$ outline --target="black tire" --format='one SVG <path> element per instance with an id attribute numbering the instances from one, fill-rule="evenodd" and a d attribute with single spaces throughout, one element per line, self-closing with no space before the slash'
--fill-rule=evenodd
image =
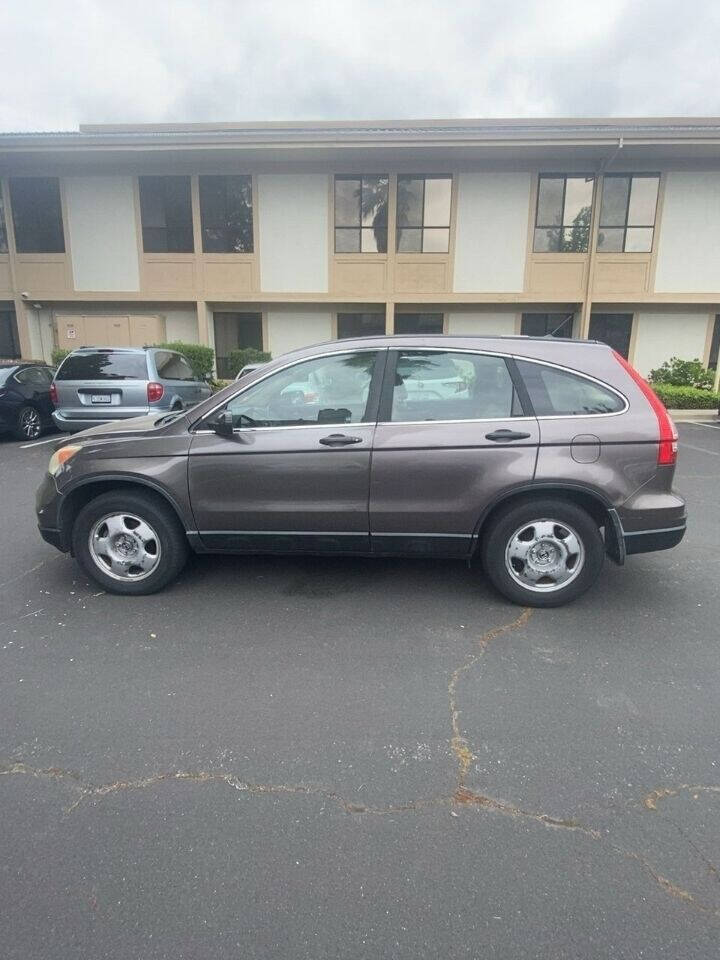
<path id="1" fill-rule="evenodd" d="M 157 494 L 118 489 L 117 491 L 100 495 L 82 508 L 75 519 L 72 531 L 72 545 L 74 555 L 86 574 L 93 579 L 108 592 L 124 595 L 147 595 L 158 591 L 175 579 L 185 565 L 189 551 L 187 540 L 181 525 L 173 509 Z M 130 514 L 148 524 L 157 535 L 159 558 L 155 567 L 143 580 L 118 579 L 101 569 L 91 553 L 89 541 L 91 532 L 99 520 L 114 513 L 119 515 Z"/>
<path id="2" fill-rule="evenodd" d="M 12 432 L 17 440 L 31 441 L 39 438 L 44 431 L 44 426 L 41 413 L 36 407 L 31 404 L 24 404 L 17 413 L 16 424 Z"/>
<path id="3" fill-rule="evenodd" d="M 604 562 L 605 546 L 597 524 L 589 514 L 579 506 L 563 500 L 548 498 L 521 501 L 508 507 L 492 517 L 483 533 L 480 553 L 485 573 L 498 591 L 508 599 L 517 604 L 536 607 L 557 607 L 577 599 L 596 581 Z M 524 525 L 542 520 L 553 520 L 560 525 L 567 524 L 575 532 L 584 549 L 584 561 L 578 573 L 564 586 L 560 586 L 550 592 L 541 592 L 522 585 L 508 571 L 506 563 L 506 550 L 516 531 Z"/>

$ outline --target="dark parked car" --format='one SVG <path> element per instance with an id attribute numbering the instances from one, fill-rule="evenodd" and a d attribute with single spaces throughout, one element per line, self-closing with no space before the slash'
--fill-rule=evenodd
<path id="1" fill-rule="evenodd" d="M 598 577 L 606 554 L 621 565 L 627 555 L 672 547 L 682 539 L 686 523 L 685 503 L 672 489 L 678 437 L 666 410 L 643 379 L 619 355 L 603 344 L 555 339 L 398 336 L 332 342 L 279 357 L 188 412 L 93 428 L 56 450 L 36 499 L 41 536 L 64 552 L 71 550 L 86 572 L 110 592 L 136 594 L 158 591 L 179 573 L 191 548 L 197 552 L 298 553 L 461 558 L 480 561 L 494 586 L 513 602 L 551 607 L 579 597 Z"/>
<path id="2" fill-rule="evenodd" d="M 40 364 L 16 362 L 0 366 L 0 432 L 11 432 L 18 440 L 35 440 L 47 429 L 52 426 L 53 404 L 51 398 L 51 387 L 53 375 L 53 368 Z"/>

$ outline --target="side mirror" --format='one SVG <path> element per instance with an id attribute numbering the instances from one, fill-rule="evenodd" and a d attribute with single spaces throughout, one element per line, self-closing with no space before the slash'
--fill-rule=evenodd
<path id="1" fill-rule="evenodd" d="M 231 411 L 224 410 L 208 424 L 220 437 L 233 437 L 233 417 Z"/>

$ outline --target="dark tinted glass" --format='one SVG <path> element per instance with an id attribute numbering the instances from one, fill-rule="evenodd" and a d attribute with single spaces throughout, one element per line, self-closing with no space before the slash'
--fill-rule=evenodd
<path id="1" fill-rule="evenodd" d="M 398 356 L 391 414 L 391 420 L 397 422 L 449 421 L 504 418 L 522 415 L 504 358 L 481 355 L 435 351 L 404 351 Z"/>
<path id="2" fill-rule="evenodd" d="M 199 176 L 199 186 L 203 252 L 238 253 L 253 253 L 253 227 L 252 182 L 251 176 Z"/>
<path id="3" fill-rule="evenodd" d="M 194 252 L 190 189 L 190 178 L 186 176 L 145 176 L 139 178 L 139 184 L 143 245 L 144 251 L 149 253 L 178 252 Z"/>
<path id="4" fill-rule="evenodd" d="M 629 352 L 632 324 L 632 314 L 618 314 L 598 313 L 591 316 L 589 331 L 589 339 L 598 340 L 608 345 L 627 359 Z"/>
<path id="5" fill-rule="evenodd" d="M 537 416 L 591 415 L 618 412 L 623 409 L 624 403 L 614 392 L 594 382 L 572 373 L 542 364 L 518 360 L 517 365 L 522 375 Z"/>
<path id="6" fill-rule="evenodd" d="M 708 366 L 713 369 L 717 369 L 718 362 L 720 354 L 720 315 L 716 315 L 714 322 Z"/>
<path id="7" fill-rule="evenodd" d="M 56 380 L 100 380 L 137 379 L 144 380 L 148 379 L 146 356 L 142 354 L 134 354 L 104 351 L 98 351 L 92 353 L 72 354 L 63 361 L 56 375 Z"/>
<path id="8" fill-rule="evenodd" d="M 11 204 L 17 253 L 65 253 L 59 183 L 58 178 L 28 177 L 10 178 Z"/>
<path id="9" fill-rule="evenodd" d="M 399 335 L 418 334 L 443 334 L 443 313 L 396 313 L 394 321 L 395 333 Z"/>
<path id="10" fill-rule="evenodd" d="M 44 387 L 48 386 L 52 379 L 48 372 L 45 368 L 37 367 L 30 367 L 19 370 L 14 378 L 20 383 L 36 386 L 40 386 Z"/>
<path id="11" fill-rule="evenodd" d="M 572 332 L 574 316 L 566 314 L 527 313 L 522 315 L 521 326 L 521 335 L 541 337 L 552 336 L 567 338 L 572 337 Z"/>
<path id="12" fill-rule="evenodd" d="M 337 317 L 338 333 L 338 339 L 366 336 L 385 335 L 385 315 L 381 313 L 338 313 Z"/>

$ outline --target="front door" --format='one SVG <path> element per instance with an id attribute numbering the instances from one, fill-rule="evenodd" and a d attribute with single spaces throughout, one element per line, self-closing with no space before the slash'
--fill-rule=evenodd
<path id="1" fill-rule="evenodd" d="M 373 450 L 370 502 L 371 545 L 373 553 L 466 556 L 472 548 L 474 532 L 483 511 L 502 491 L 533 480 L 539 440 L 538 421 L 524 412 L 506 361 L 502 356 L 465 351 L 430 349 L 391 351 L 388 360 Z"/>
<path id="2" fill-rule="evenodd" d="M 367 553 L 369 549 L 368 496 L 371 452 L 379 393 L 386 351 L 363 350 L 334 353 L 293 363 L 246 387 L 209 419 L 227 411 L 232 417 L 233 436 L 221 436 L 200 423 L 192 440 L 189 459 L 189 489 L 200 543 L 209 549 L 252 552 L 316 552 Z"/>

